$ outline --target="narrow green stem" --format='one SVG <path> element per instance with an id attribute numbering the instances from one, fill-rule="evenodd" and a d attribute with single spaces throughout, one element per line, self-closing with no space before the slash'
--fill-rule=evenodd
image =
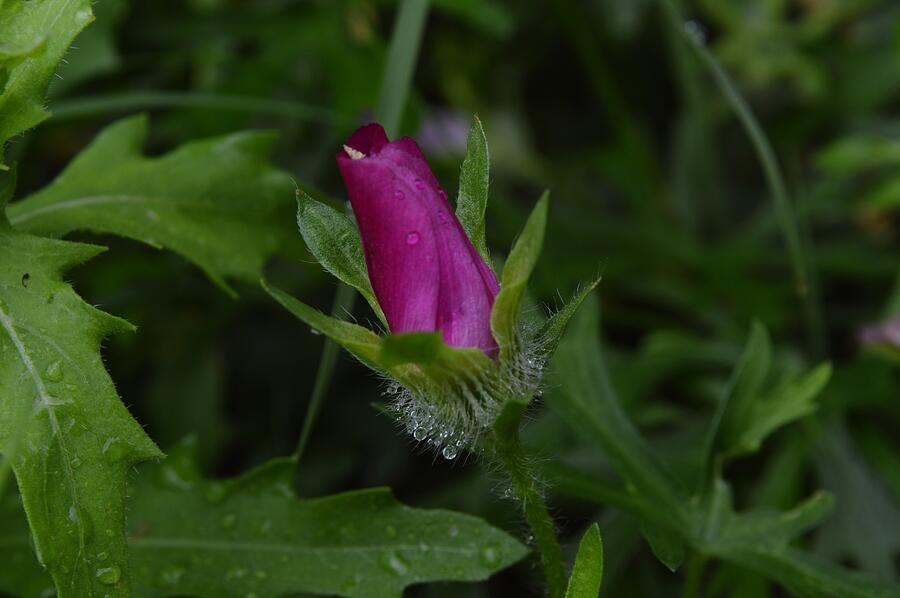
<path id="1" fill-rule="evenodd" d="M 429 0 L 403 0 L 396 17 L 376 109 L 376 114 L 389 137 L 395 136 L 398 132 L 401 118 L 408 97 L 429 6 Z"/>
<path id="2" fill-rule="evenodd" d="M 88 116 L 103 115 L 112 112 L 123 112 L 156 108 L 195 108 L 226 111 L 270 114 L 289 119 L 320 122 L 339 122 L 344 118 L 341 114 L 319 107 L 286 100 L 201 92 L 179 92 L 147 90 L 81 97 L 52 103 L 52 111 L 55 120 L 80 118 Z"/>
<path id="3" fill-rule="evenodd" d="M 783 175 L 774 151 L 750 107 L 713 54 L 709 51 L 701 37 L 685 30 L 682 17 L 671 0 L 665 0 L 664 4 L 673 26 L 677 28 L 695 51 L 701 62 L 709 72 L 745 130 L 757 155 L 772 197 L 773 204 L 787 250 L 793 273 L 795 290 L 803 304 L 810 342 L 813 353 L 820 355 L 825 352 L 825 336 L 822 309 L 810 274 L 807 256 L 804 251 L 803 242 L 797 216 L 789 197 Z"/>
<path id="4" fill-rule="evenodd" d="M 408 96 L 421 39 L 428 11 L 429 0 L 404 0 L 398 13 L 383 74 L 376 114 L 390 137 L 396 136 L 399 128 L 400 118 Z M 293 459 L 298 462 L 302 457 L 322 403 L 330 385 L 339 353 L 339 346 L 330 339 L 326 339 L 323 348 L 310 401 Z M 341 318 L 352 310 L 357 295 L 353 288 L 340 283 L 332 307 L 332 314 Z"/>
<path id="5" fill-rule="evenodd" d="M 686 566 L 685 580 L 683 592 L 683 598 L 700 598 L 703 578 L 707 560 L 705 556 L 696 552 L 691 555 Z"/>
<path id="6" fill-rule="evenodd" d="M 312 392 L 305 416 L 300 436 L 293 457 L 297 462 L 301 459 L 309 440 L 313 426 L 323 401 L 328 391 L 340 351 L 339 345 L 327 338 L 323 348 Z M 335 317 L 343 318 L 347 313 L 351 312 L 355 303 L 356 293 L 353 288 L 343 284 L 339 284 L 334 299 L 331 312 Z"/>
<path id="7" fill-rule="evenodd" d="M 526 520 L 532 532 L 541 560 L 548 591 L 550 598 L 563 598 L 566 591 L 566 570 L 560 545 L 556 535 L 556 529 L 541 492 L 538 480 L 525 455 L 521 442 L 518 429 L 524 404 L 521 404 L 517 414 L 501 418 L 495 428 L 494 456 L 510 478 L 517 499 L 520 503 Z"/>

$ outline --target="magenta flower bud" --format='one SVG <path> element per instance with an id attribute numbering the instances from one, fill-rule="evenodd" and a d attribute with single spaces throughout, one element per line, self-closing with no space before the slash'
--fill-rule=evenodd
<path id="1" fill-rule="evenodd" d="M 493 357 L 498 350 L 491 332 L 491 310 L 499 288 L 497 277 L 478 253 L 456 217 L 417 144 L 407 136 L 390 143 L 381 125 L 371 124 L 359 129 L 350 137 L 336 159 L 351 201 L 360 233 L 370 282 L 392 333 L 439 331 L 447 344 L 457 347 L 477 347 Z"/>

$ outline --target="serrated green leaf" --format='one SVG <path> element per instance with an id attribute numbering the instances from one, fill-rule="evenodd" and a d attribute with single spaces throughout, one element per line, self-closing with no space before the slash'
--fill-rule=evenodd
<path id="1" fill-rule="evenodd" d="M 123 530 L 125 482 L 130 467 L 138 461 L 162 455 L 121 403 L 103 364 L 99 350 L 101 340 L 110 333 L 132 329 L 128 324 L 88 305 L 60 278 L 65 271 L 103 251 L 100 247 L 41 238 L 15 232 L 0 215 L 0 356 L 0 450 L 12 464 L 34 539 L 36 553 L 53 576 L 60 597 L 128 596 L 128 579 Z"/>
<path id="2" fill-rule="evenodd" d="M 727 396 L 720 405 L 711 427 L 707 458 L 707 464 L 718 454 L 727 458 L 757 451 L 765 438 L 779 428 L 815 411 L 815 399 L 827 383 L 831 370 L 830 365 L 824 364 L 803 375 L 789 375 L 778 385 L 767 391 L 763 389 L 772 366 L 772 351 L 768 333 L 760 323 L 755 322 L 743 354 L 735 369 Z"/>
<path id="3" fill-rule="evenodd" d="M 501 361 L 505 361 L 515 348 L 516 336 L 520 305 L 531 273 L 541 253 L 547 218 L 549 201 L 549 194 L 544 192 L 528 219 L 519 237 L 513 246 L 503 268 L 500 291 L 497 296 L 492 310 L 491 325 L 493 335 L 499 346 Z"/>
<path id="4" fill-rule="evenodd" d="M 354 491 L 317 499 L 298 499 L 292 490 L 296 464 L 286 459 L 272 461 L 235 480 L 209 481 L 201 479 L 189 459 L 175 451 L 168 462 L 145 466 L 136 482 L 129 509 L 131 559 L 139 594 L 147 596 L 186 595 L 213 598 L 292 595 L 299 592 L 366 598 L 396 598 L 411 584 L 442 580 L 479 581 L 522 558 L 528 550 L 512 537 L 475 517 L 448 511 L 413 509 L 398 502 L 387 488 Z"/>
<path id="5" fill-rule="evenodd" d="M 128 7 L 125 0 L 104 0 L 92 4 L 96 19 L 77 39 L 77 49 L 69 54 L 65 63 L 61 64 L 59 70 L 60 77 L 53 81 L 50 90 L 50 97 L 57 97 L 86 80 L 99 75 L 112 72 L 119 66 L 121 60 L 116 47 L 115 35 L 117 27 L 124 17 Z"/>
<path id="6" fill-rule="evenodd" d="M 603 571 L 603 546 L 598 525 L 594 523 L 587 531 L 582 538 L 570 578 L 565 597 L 570 598 L 597 598 L 601 586 Z"/>
<path id="7" fill-rule="evenodd" d="M 264 280 L 260 283 L 270 295 L 291 313 L 314 329 L 329 337 L 356 357 L 365 364 L 373 369 L 379 369 L 378 363 L 381 355 L 382 338 L 377 335 L 367 328 L 329 316 L 305 304 L 281 290 L 270 285 Z"/>
<path id="8" fill-rule="evenodd" d="M 358 229 L 349 217 L 310 197 L 305 191 L 298 189 L 297 194 L 298 209 L 297 222 L 304 241 L 319 263 L 329 272 L 343 282 L 359 291 L 367 301 L 381 321 L 387 327 L 387 321 L 376 298 L 369 279 Z"/>
<path id="9" fill-rule="evenodd" d="M 4 147 L 8 140 L 38 124 L 50 115 L 44 108 L 44 97 L 51 78 L 58 64 L 79 32 L 93 20 L 90 0 L 7 0 L 0 4 L 0 30 L 3 34 L 0 49 L 0 81 L 5 81 L 0 94 L 0 169 L 3 169 Z"/>
<path id="10" fill-rule="evenodd" d="M 186 144 L 162 157 L 143 157 L 141 150 L 147 135 L 147 118 L 141 115 L 121 120 L 106 128 L 50 185 L 8 208 L 9 219 L 15 228 L 36 234 L 64 235 L 77 229 L 116 234 L 178 252 L 201 267 L 212 280 L 227 290 L 227 276 L 257 282 L 266 257 L 300 244 L 291 225 L 291 198 L 293 186 L 288 176 L 268 165 L 267 158 L 274 136 L 265 132 L 242 132 Z"/>
<path id="11" fill-rule="evenodd" d="M 489 152 L 486 137 L 480 120 L 476 115 L 469 130 L 466 156 L 461 167 L 459 189 L 456 210 L 456 215 L 469 238 L 485 262 L 490 266 L 490 258 L 486 241 L 485 215 L 488 199 L 490 172 Z"/>

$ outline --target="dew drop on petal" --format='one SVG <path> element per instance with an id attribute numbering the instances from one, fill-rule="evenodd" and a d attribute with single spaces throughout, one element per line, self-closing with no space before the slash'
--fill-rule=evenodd
<path id="1" fill-rule="evenodd" d="M 403 200 L 405 197 L 405 193 L 401 190 L 396 190 L 395 189 L 394 194 L 395 199 L 399 200 Z"/>
<path id="2" fill-rule="evenodd" d="M 422 180 L 417 178 L 416 180 L 415 178 L 414 184 L 417 189 L 424 189 L 424 183 Z"/>
<path id="3" fill-rule="evenodd" d="M 419 243 L 420 237 L 418 232 L 413 231 L 407 234 L 406 239 L 406 245 L 413 246 Z"/>

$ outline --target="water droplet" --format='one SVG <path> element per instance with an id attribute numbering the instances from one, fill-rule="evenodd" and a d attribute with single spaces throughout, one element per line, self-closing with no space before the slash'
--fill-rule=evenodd
<path id="1" fill-rule="evenodd" d="M 70 466 L 74 469 L 76 469 L 81 466 L 82 462 L 81 459 L 76 456 L 77 457 L 73 457 L 70 461 Z"/>
<path id="2" fill-rule="evenodd" d="M 107 567 L 98 568 L 95 572 L 97 579 L 104 584 L 110 585 L 118 583 L 121 576 L 121 571 L 119 567 L 115 565 L 111 565 Z"/>
<path id="3" fill-rule="evenodd" d="M 425 185 L 423 181 L 422 180 L 417 178 L 416 180 L 415 178 L 414 184 L 417 189 L 423 189 Z"/>
<path id="4" fill-rule="evenodd" d="M 459 529 L 455 526 L 451 526 L 448 530 L 448 536 L 452 538 L 453 538 L 457 537 L 459 533 Z"/>
<path id="5" fill-rule="evenodd" d="M 128 453 L 128 447 L 116 437 L 111 437 L 106 439 L 102 447 L 101 452 L 107 461 L 113 462 L 121 460 Z"/>
<path id="6" fill-rule="evenodd" d="M 146 216 L 148 220 L 154 221 L 158 221 L 159 220 L 159 216 L 156 211 L 151 210 L 147 210 L 146 212 Z"/>
<path id="7" fill-rule="evenodd" d="M 313 335 L 317 336 L 321 335 L 321 333 L 318 329 L 312 328 L 310 328 L 310 333 Z"/>
<path id="8" fill-rule="evenodd" d="M 395 551 L 386 551 L 381 557 L 379 562 L 385 570 L 400 576 L 406 575 L 408 573 L 409 567 L 408 563 Z"/>
<path id="9" fill-rule="evenodd" d="M 397 529 L 392 525 L 388 525 L 385 529 L 385 532 L 389 538 L 394 538 L 397 536 Z"/>
<path id="10" fill-rule="evenodd" d="M 102 551 L 98 553 L 97 552 L 96 559 L 100 561 L 105 561 L 108 557 L 109 556 L 107 552 L 103 551 Z"/>
<path id="11" fill-rule="evenodd" d="M 30 279 L 30 273 L 25 272 L 22 276 L 21 281 L 22 286 L 26 288 L 28 287 Z"/>
<path id="12" fill-rule="evenodd" d="M 185 572 L 183 567 L 174 566 L 165 568 L 160 572 L 158 580 L 159 584 L 165 586 L 170 587 L 175 586 L 179 583 Z"/>
<path id="13" fill-rule="evenodd" d="M 697 45 L 705 45 L 707 36 L 705 29 L 698 21 L 691 20 L 684 23 L 684 31 Z"/>
<path id="14" fill-rule="evenodd" d="M 227 494 L 227 489 L 224 484 L 217 482 L 213 482 L 208 485 L 204 493 L 206 500 L 211 503 L 216 504 L 222 502 L 225 498 Z"/>
<path id="15" fill-rule="evenodd" d="M 87 10 L 78 10 L 75 14 L 76 19 L 80 21 L 84 21 L 89 19 L 91 15 L 91 12 Z"/>
<path id="16" fill-rule="evenodd" d="M 454 445 L 448 445 L 443 448 L 442 452 L 442 456 L 447 460 L 451 460 L 455 459 L 458 453 L 458 448 Z"/>
<path id="17" fill-rule="evenodd" d="M 417 441 L 421 441 L 425 439 L 427 435 L 426 429 L 422 427 L 416 427 L 413 431 L 413 436 Z"/>
<path id="18" fill-rule="evenodd" d="M 488 546 L 481 549 L 480 556 L 481 561 L 484 566 L 490 568 L 496 567 L 501 562 L 501 554 L 498 546 Z"/>
<path id="19" fill-rule="evenodd" d="M 69 507 L 68 518 L 75 528 L 75 531 L 86 537 L 90 535 L 92 530 L 92 523 L 90 519 L 83 509 L 73 504 Z"/>
<path id="20" fill-rule="evenodd" d="M 396 200 L 403 200 L 405 197 L 405 193 L 401 190 L 395 190 L 394 192 L 394 196 Z"/>
<path id="21" fill-rule="evenodd" d="M 232 513 L 228 513 L 222 517 L 220 522 L 223 528 L 230 529 L 234 527 L 236 520 L 236 515 Z"/>
<path id="22" fill-rule="evenodd" d="M 271 531 L 272 525 L 272 521 L 269 519 L 265 519 L 260 526 L 259 529 L 260 534 L 264 536 L 268 535 Z"/>
<path id="23" fill-rule="evenodd" d="M 407 234 L 406 239 L 406 245 L 413 246 L 419 243 L 420 237 L 418 232 L 413 231 Z"/>

